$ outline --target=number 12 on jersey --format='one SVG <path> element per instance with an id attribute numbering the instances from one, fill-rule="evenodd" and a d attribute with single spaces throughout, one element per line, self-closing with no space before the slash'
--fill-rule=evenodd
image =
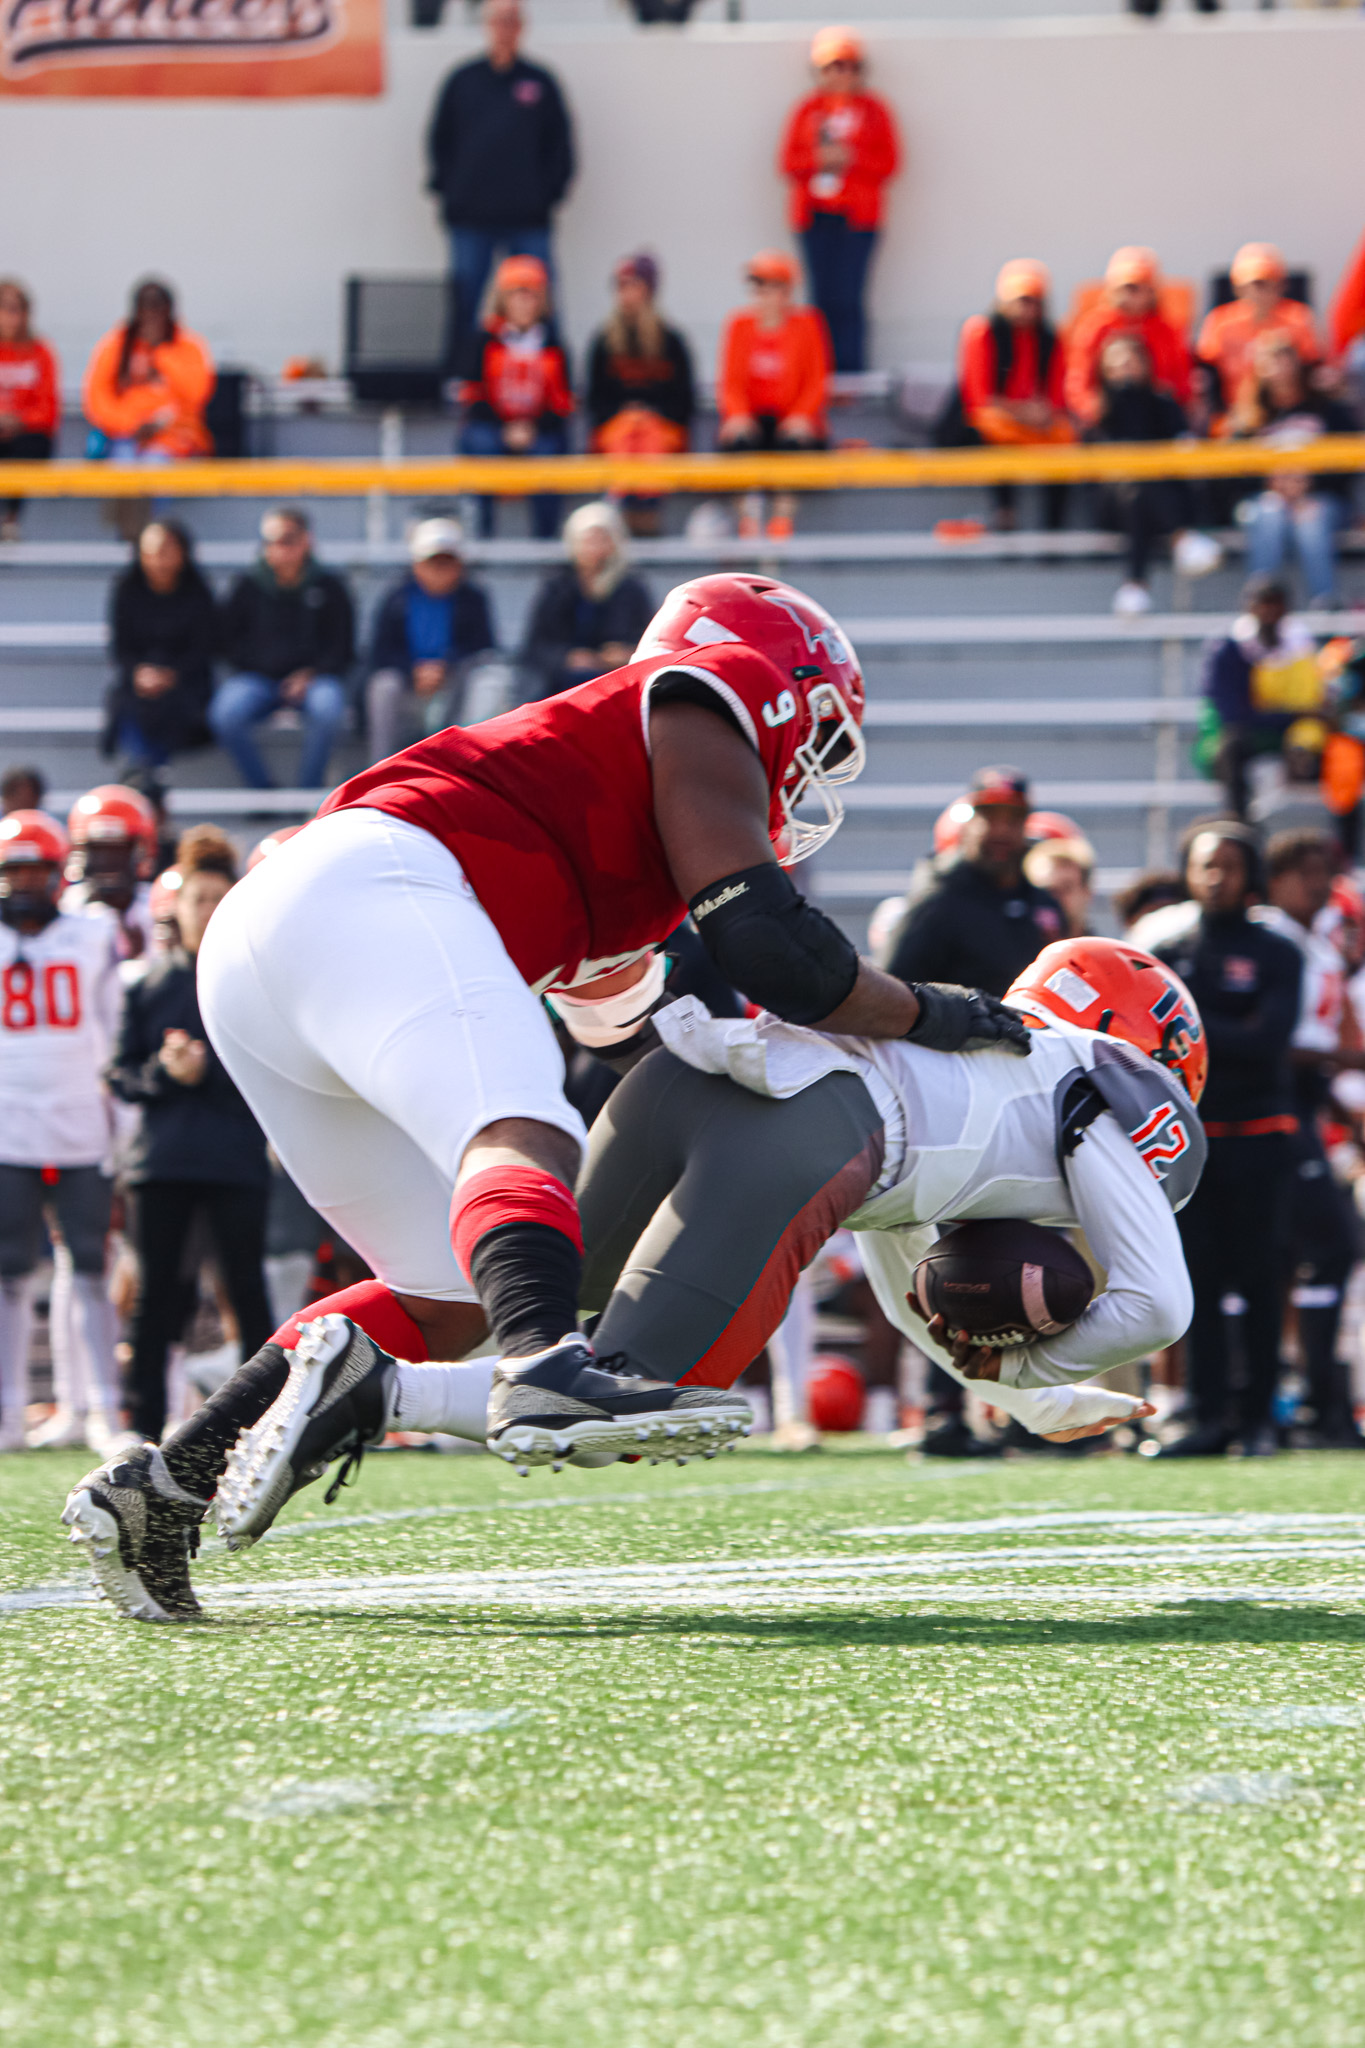
<path id="1" fill-rule="evenodd" d="M 77 966 L 68 962 L 47 963 L 38 975 L 29 961 L 19 960 L 7 965 L 0 976 L 0 1028 L 16 1032 L 41 1028 L 68 1030 L 77 1028 L 81 1021 L 80 981 Z"/>

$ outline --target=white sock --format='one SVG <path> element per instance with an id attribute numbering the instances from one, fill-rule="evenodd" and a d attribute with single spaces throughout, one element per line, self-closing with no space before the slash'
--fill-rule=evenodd
<path id="1" fill-rule="evenodd" d="M 486 1436 L 486 1411 L 496 1359 L 488 1357 L 450 1363 L 398 1363 L 389 1429 L 446 1433 L 483 1443 Z"/>
<path id="2" fill-rule="evenodd" d="M 103 1275 L 73 1273 L 71 1287 L 70 1339 L 74 1382 L 82 1391 L 78 1409 L 102 1412 L 112 1427 L 116 1425 L 120 1399 L 114 1348 L 117 1325 L 110 1312 Z"/>
<path id="3" fill-rule="evenodd" d="M 8 1429 L 23 1428 L 29 1393 L 29 1357 L 37 1274 L 30 1274 L 0 1281 L 0 1422 Z"/>
<path id="4" fill-rule="evenodd" d="M 54 1397 L 59 1409 L 84 1414 L 87 1408 L 86 1391 L 78 1381 L 74 1368 L 71 1321 L 74 1272 L 70 1251 L 64 1243 L 58 1242 L 53 1249 L 53 1273 L 49 1305 L 49 1343 L 53 1373 Z"/>

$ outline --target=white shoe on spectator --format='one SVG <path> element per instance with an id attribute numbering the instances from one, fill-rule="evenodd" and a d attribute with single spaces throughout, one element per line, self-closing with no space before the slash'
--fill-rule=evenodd
<path id="1" fill-rule="evenodd" d="M 87 1417 L 71 1408 L 58 1406 L 48 1418 L 28 1433 L 26 1441 L 29 1449 L 63 1449 L 86 1445 Z"/>
<path id="2" fill-rule="evenodd" d="M 684 528 L 684 539 L 696 544 L 708 545 L 734 538 L 734 525 L 725 507 L 714 499 L 698 504 L 687 518 Z"/>
<path id="3" fill-rule="evenodd" d="M 1135 616 L 1147 613 L 1152 609 L 1152 597 L 1144 585 L 1129 581 L 1120 585 L 1114 597 L 1112 607 L 1114 613 L 1123 616 Z"/>
<path id="4" fill-rule="evenodd" d="M 1183 532 L 1175 539 L 1173 558 L 1176 569 L 1182 574 L 1191 578 L 1203 577 L 1221 566 L 1224 556 L 1222 547 L 1212 537 L 1197 530 L 1191 529 Z"/>

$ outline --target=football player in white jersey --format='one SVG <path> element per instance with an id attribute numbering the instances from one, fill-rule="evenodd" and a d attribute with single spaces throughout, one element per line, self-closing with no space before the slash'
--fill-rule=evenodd
<path id="1" fill-rule="evenodd" d="M 989 1401 L 1054 1440 L 1089 1435 L 1153 1410 L 1136 1398 L 1084 1383 L 1088 1375 L 1170 1344 L 1183 1332 L 1192 1307 L 1174 1215 L 1197 1183 L 1205 1145 L 1195 1106 L 1207 1069 L 1202 1027 L 1189 993 L 1167 967 L 1119 941 L 1088 939 L 1054 943 L 1018 981 L 1007 998 L 1032 1024 L 1030 1059 L 1004 1052 L 938 1053 L 898 1041 L 837 1038 L 770 1018 L 714 1020 L 690 997 L 655 1017 L 663 1046 L 640 1061 L 597 1119 L 578 1193 L 586 1223 L 585 1307 L 603 1306 L 593 1343 L 621 1371 L 728 1389 L 782 1321 L 796 1276 L 839 1223 L 858 1230 L 869 1279 L 888 1317 L 961 1379 L 990 1380 Z M 188 1536 L 210 1501 L 232 1547 L 256 1540 L 291 1492 L 387 1427 L 480 1436 L 494 1360 L 412 1365 L 377 1353 L 380 1363 L 291 1432 L 289 1416 L 225 1388 L 161 1448 L 150 1488 L 105 1471 L 80 1484 L 63 1517 L 89 1549 L 98 1585 L 129 1615 L 148 1620 L 188 1620 L 198 1611 L 188 1579 Z M 1002 1351 L 968 1344 L 959 1334 L 923 1321 L 913 1306 L 914 1269 L 944 1223 L 992 1216 L 1082 1228 L 1107 1282 L 1073 1327 Z M 565 1461 L 606 1464 L 631 1447 L 581 1432 L 561 1445 Z M 239 1479 L 267 1439 L 280 1451 L 270 1496 L 253 1495 Z"/>
<path id="2" fill-rule="evenodd" d="M 109 919 L 67 914 L 58 906 L 68 846 L 62 827 L 43 813 L 20 811 L 0 818 L 0 1450 L 23 1447 L 34 1280 L 45 1251 L 43 1212 L 50 1204 L 74 1263 L 74 1339 L 85 1351 L 86 1378 L 112 1398 L 114 1375 L 110 1324 L 102 1300 L 112 1187 L 102 1168 L 110 1137 L 109 1105 L 101 1079 L 117 1020 L 120 996 L 115 933 Z M 105 1412 L 96 1424 L 101 1443 L 117 1418 Z"/>
<path id="3" fill-rule="evenodd" d="M 78 799 L 68 818 L 70 849 L 66 867 L 67 890 L 62 908 L 69 914 L 82 910 L 112 919 L 117 929 L 120 958 L 125 961 L 141 958 L 150 948 L 153 936 L 150 886 L 158 855 L 157 819 L 151 804 L 140 793 L 123 785 L 99 785 Z"/>

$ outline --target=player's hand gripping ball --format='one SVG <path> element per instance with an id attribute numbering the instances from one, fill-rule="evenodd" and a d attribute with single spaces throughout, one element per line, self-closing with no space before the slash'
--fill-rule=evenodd
<path id="1" fill-rule="evenodd" d="M 1077 1320 L 1094 1296 L 1094 1281 L 1087 1263 L 1059 1230 L 1010 1218 L 961 1224 L 946 1231 L 915 1269 L 912 1304 L 953 1352 L 956 1364 L 969 1377 L 998 1377 L 1000 1350 L 1057 1334 Z"/>

